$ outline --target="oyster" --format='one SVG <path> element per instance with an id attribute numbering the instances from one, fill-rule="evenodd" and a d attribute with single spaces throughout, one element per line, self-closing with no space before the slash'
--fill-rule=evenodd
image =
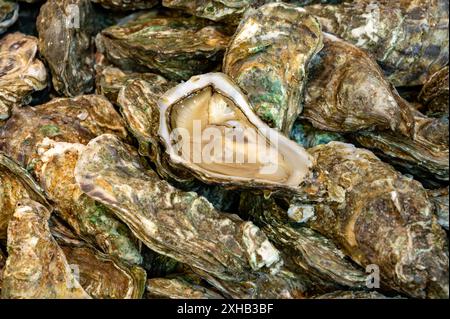
<path id="1" fill-rule="evenodd" d="M 107 57 L 113 63 L 125 70 L 148 71 L 159 73 L 171 80 L 186 80 L 192 75 L 206 72 L 215 68 L 220 62 L 229 40 L 226 29 L 219 25 L 215 25 L 210 21 L 194 17 L 186 17 L 178 13 L 162 14 L 157 11 L 151 11 L 146 13 L 131 16 L 123 23 L 107 28 L 97 35 L 96 39 L 97 49 Z"/>
<path id="2" fill-rule="evenodd" d="M 102 5 L 104 7 L 108 9 L 132 10 L 141 9 L 148 9 L 154 7 L 157 3 L 158 5 L 158 0 L 103 0 L 92 0 L 92 2 L 98 3 Z"/>
<path id="3" fill-rule="evenodd" d="M 329 240 L 318 233 L 306 227 L 299 227 L 290 221 L 287 213 L 277 206 L 273 199 L 265 199 L 250 193 L 243 193 L 241 197 L 240 212 L 249 214 L 254 222 L 265 232 L 269 239 L 283 254 L 286 265 L 291 271 L 303 274 L 307 277 L 310 282 L 310 290 L 328 291 L 336 289 L 340 287 L 361 288 L 365 287 L 367 275 L 361 270 L 345 259 L 345 255 Z"/>
<path id="4" fill-rule="evenodd" d="M 305 148 L 308 148 L 323 144 L 326 144 L 332 141 L 337 141 L 346 142 L 347 140 L 344 135 L 339 133 L 318 129 L 313 126 L 306 120 L 299 119 L 295 122 L 292 130 L 290 134 L 290 138 Z"/>
<path id="5" fill-rule="evenodd" d="M 322 34 L 320 25 L 315 17 L 306 13 L 303 9 L 282 3 L 272 3 L 263 6 L 244 17 L 232 39 L 225 55 L 223 65 L 223 70 L 247 95 L 251 105 L 258 116 L 270 126 L 278 129 L 288 135 L 296 118 L 301 111 L 301 105 L 309 61 L 322 47 Z"/>
<path id="6" fill-rule="evenodd" d="M 383 68 L 388 80 L 396 86 L 409 86 L 423 84 L 427 76 L 437 71 L 448 63 L 449 45 L 449 31 L 448 27 L 449 9 L 447 0 L 419 0 L 397 1 L 382 0 L 382 1 L 361 0 L 344 2 L 339 5 L 318 4 L 305 7 L 308 12 L 318 17 L 323 29 L 344 39 L 369 52 Z"/>
<path id="7" fill-rule="evenodd" d="M 167 278 L 152 278 L 147 281 L 147 298 L 159 298 L 182 299 L 223 299 L 224 297 L 209 288 L 205 287 L 198 282 L 198 278 L 192 279 L 192 276 L 187 276 L 180 275 Z"/>
<path id="8" fill-rule="evenodd" d="M 156 74 L 148 73 L 125 72 L 115 67 L 109 66 L 104 68 L 97 73 L 96 80 L 96 92 L 107 97 L 109 101 L 113 103 L 117 103 L 117 99 L 120 89 L 125 86 L 126 82 L 130 80 L 139 79 L 152 83 L 154 85 L 158 85 L 162 86 L 168 84 L 168 81 L 161 76 Z"/>
<path id="9" fill-rule="evenodd" d="M 6 257 L 3 252 L 0 246 L 0 296 L 1 298 L 1 294 L 3 279 L 3 272 L 6 261 Z"/>
<path id="10" fill-rule="evenodd" d="M 143 243 L 153 250 L 187 264 L 197 273 L 226 295 L 233 297 L 260 297 L 272 298 L 284 296 L 291 297 L 300 292 L 303 287 L 297 279 L 282 271 L 277 273 L 282 262 L 278 252 L 256 226 L 250 222 L 244 222 L 235 215 L 219 214 L 207 200 L 191 192 L 179 191 L 158 177 L 154 172 L 143 167 L 135 150 L 119 140 L 116 136 L 105 134 L 90 141 L 77 163 L 75 171 L 76 180 L 84 192 L 113 210 L 130 228 Z"/>
<path id="11" fill-rule="evenodd" d="M 37 145 L 46 137 L 58 142 L 80 143 L 85 144 L 94 137 L 103 133 L 113 133 L 125 139 L 127 135 L 125 124 L 110 102 L 105 97 L 94 95 L 87 95 L 74 98 L 58 98 L 40 106 L 15 109 L 11 117 L 4 126 L 0 128 L 0 150 L 11 157 L 22 166 L 32 171 L 38 157 Z"/>
<path id="12" fill-rule="evenodd" d="M 187 12 L 192 15 L 216 21 L 224 21 L 233 24 L 237 24 L 244 13 L 248 9 L 257 7 L 269 2 L 276 2 L 277 0 L 273 1 L 263 0 L 243 0 L 239 1 L 227 0 L 183 0 L 163 0 L 161 5 L 171 8 L 180 9 Z"/>
<path id="13" fill-rule="evenodd" d="M 0 0 L 0 34 L 4 33 L 7 29 L 9 27 L 14 24 L 17 20 L 19 15 L 19 7 L 17 3 L 10 1 Z"/>
<path id="14" fill-rule="evenodd" d="M 31 200 L 23 200 L 18 202 L 15 212 L 9 224 L 8 231 L 8 256 L 3 275 L 2 298 L 23 298 L 27 299 L 58 298 L 69 299 L 90 298 L 73 275 L 70 267 L 61 249 L 51 235 L 48 223 L 50 212 L 42 205 Z"/>
<path id="15" fill-rule="evenodd" d="M 153 251 L 147 247 L 143 245 L 141 252 L 143 259 L 142 266 L 146 271 L 149 278 L 158 277 L 163 277 L 173 273 L 182 272 L 187 266 L 167 256 L 159 254 Z"/>
<path id="16" fill-rule="evenodd" d="M 352 132 L 364 129 L 389 129 L 405 136 L 410 136 L 414 121 L 409 107 L 385 79 L 381 70 L 371 58 L 363 51 L 354 46 L 331 35 L 324 33 L 324 48 L 317 54 L 309 72 L 310 77 L 306 85 L 304 108 L 301 116 L 311 122 L 317 128 L 337 132 Z"/>
<path id="17" fill-rule="evenodd" d="M 13 33 L 3 36 L 0 40 L 0 121 L 9 118 L 12 107 L 28 104 L 31 100 L 31 93 L 44 89 L 47 85 L 47 72 L 43 63 L 36 57 L 38 49 L 36 37 L 26 35 L 19 33 Z"/>
<path id="18" fill-rule="evenodd" d="M 437 216 L 439 224 L 448 231 L 449 229 L 449 186 L 438 189 L 428 190 L 428 194 L 430 199 L 434 206 L 434 211 Z"/>
<path id="19" fill-rule="evenodd" d="M 337 291 L 321 295 L 315 297 L 315 299 L 389 299 L 389 298 L 375 291 L 367 291 L 361 290 L 359 291 Z"/>
<path id="20" fill-rule="evenodd" d="M 37 19 L 37 30 L 39 34 L 39 49 L 49 65 L 52 75 L 52 80 L 54 88 L 60 95 L 74 96 L 93 91 L 94 75 L 94 44 L 92 39 L 93 31 L 93 12 L 90 0 L 49 0 L 40 8 L 40 13 Z"/>
<path id="21" fill-rule="evenodd" d="M 41 189 L 27 172 L 12 160 L 0 152 L 0 239 L 6 239 L 7 229 L 10 218 L 13 216 L 17 203 L 22 199 L 33 199 L 42 203 L 49 207 L 50 206 L 45 198 Z"/>
<path id="22" fill-rule="evenodd" d="M 449 111 L 449 67 L 447 66 L 440 70 L 430 76 L 425 83 L 419 95 L 419 100 L 423 105 L 425 109 L 428 116 L 432 116 L 439 117 L 444 115 L 448 117 Z"/>
<path id="23" fill-rule="evenodd" d="M 221 73 L 210 73 L 193 77 L 189 80 L 167 91 L 158 102 L 160 113 L 159 134 L 171 162 L 179 167 L 183 167 L 205 183 L 218 183 L 223 185 L 293 191 L 307 177 L 312 163 L 309 156 L 303 148 L 268 126 L 253 113 L 246 98 L 227 76 Z"/>
<path id="24" fill-rule="evenodd" d="M 325 145 L 320 145 L 308 150 L 314 158 L 316 164 L 314 168 L 318 188 L 326 189 L 326 195 L 314 207 L 314 218 L 309 219 L 308 225 L 332 240 L 357 263 L 364 267 L 373 264 L 379 266 L 380 283 L 384 285 L 417 298 L 448 298 L 449 263 L 445 232 L 441 229 L 434 216 L 431 203 L 428 199 L 426 191 L 421 184 L 396 172 L 392 167 L 382 162 L 369 151 L 356 148 L 352 145 L 338 142 L 331 142 Z"/>
<path id="25" fill-rule="evenodd" d="M 75 182 L 74 173 L 75 166 L 80 154 L 84 149 L 84 145 L 75 143 L 55 142 L 46 137 L 38 146 L 39 159 L 38 159 L 35 172 L 38 179 L 49 199 L 53 202 L 59 216 L 74 229 L 77 235 L 89 242 L 98 246 L 103 252 L 132 264 L 140 264 L 142 260 L 136 241 L 128 228 L 117 219 L 112 212 L 83 193 Z"/>

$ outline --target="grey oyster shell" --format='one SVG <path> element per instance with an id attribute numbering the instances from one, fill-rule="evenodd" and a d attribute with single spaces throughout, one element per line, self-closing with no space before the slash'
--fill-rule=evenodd
<path id="1" fill-rule="evenodd" d="M 4 36 L 0 39 L 0 122 L 8 118 L 13 107 L 20 106 L 27 104 L 31 101 L 31 93 L 42 90 L 47 86 L 47 72 L 43 63 L 37 58 L 38 46 L 38 42 L 35 37 L 26 35 L 19 33 L 11 33 Z"/>
<path id="2" fill-rule="evenodd" d="M 384 0 L 380 1 L 362 0 L 344 2 L 340 5 L 326 4 L 318 4 L 305 7 L 307 11 L 318 18 L 324 30 L 334 34 L 352 43 L 368 52 L 382 66 L 389 81 L 396 86 L 409 86 L 423 84 L 428 76 L 440 69 L 448 63 L 449 46 L 448 42 L 449 34 L 448 22 L 449 16 L 448 0 L 419 0 L 397 1 Z"/>
<path id="3" fill-rule="evenodd" d="M 92 37 L 94 31 L 93 27 L 94 19 L 92 6 L 90 0 L 49 0 L 40 8 L 40 13 L 37 19 L 37 28 L 39 35 L 39 49 L 50 67 L 54 89 L 61 95 L 70 97 L 79 95 L 85 93 L 89 93 L 93 90 L 94 80 L 94 45 Z"/>
<path id="4" fill-rule="evenodd" d="M 143 167 L 135 150 L 112 135 L 105 134 L 90 141 L 77 163 L 75 173 L 77 182 L 85 193 L 112 209 L 130 228 L 142 242 L 153 250 L 190 265 L 192 269 L 225 294 L 233 297 L 291 297 L 303 288 L 297 279 L 284 271 L 280 271 L 281 260 L 278 252 L 267 239 L 265 235 L 252 223 L 243 221 L 235 215 L 221 214 L 205 199 L 191 192 L 179 191 L 158 177 L 154 172 Z"/>
<path id="5" fill-rule="evenodd" d="M 90 297 L 75 278 L 63 252 L 51 235 L 48 223 L 50 212 L 42 205 L 31 200 L 23 200 L 17 203 L 15 212 L 9 224 L 8 231 L 8 256 L 3 274 L 2 298 L 43 299 L 53 298 L 62 299 L 82 299 Z"/>
<path id="6" fill-rule="evenodd" d="M 280 130 L 287 135 L 290 131 L 295 120 L 302 109 L 303 93 L 306 81 L 308 65 L 312 57 L 322 49 L 322 34 L 320 25 L 316 18 L 301 8 L 281 3 L 272 3 L 263 6 L 245 16 L 241 21 L 231 41 L 224 58 L 223 65 L 223 70 L 246 94 L 256 114 L 270 126 Z"/>
<path id="7" fill-rule="evenodd" d="M 364 267 L 373 264 L 379 266 L 380 283 L 396 290 L 417 298 L 448 298 L 448 283 L 449 261 L 446 235 L 434 216 L 432 204 L 429 200 L 426 191 L 419 182 L 401 175 L 389 165 L 382 162 L 370 151 L 356 148 L 352 145 L 338 142 L 331 142 L 325 145 L 320 145 L 308 150 L 314 158 L 315 164 L 314 169 L 316 190 L 320 188 L 327 191 L 321 197 L 321 201 L 314 206 L 314 217 L 309 220 L 308 225 L 332 240 L 357 263 Z"/>
<path id="8" fill-rule="evenodd" d="M 101 4 L 104 7 L 108 9 L 123 10 L 128 10 L 147 9 L 151 8 L 158 4 L 158 0 L 90 0 L 93 2 Z"/>
<path id="9" fill-rule="evenodd" d="M 96 40 L 97 49 L 107 57 L 110 61 L 123 69 L 143 72 L 147 71 L 159 73 L 171 80 L 186 80 L 193 75 L 213 70 L 220 62 L 226 47 L 229 41 L 229 37 L 224 27 L 203 19 L 184 16 L 178 13 L 162 14 L 157 11 L 151 11 L 129 17 L 124 23 L 105 29 L 97 35 Z"/>
<path id="10" fill-rule="evenodd" d="M 19 14 L 19 7 L 17 3 L 10 1 L 0 0 L 0 34 L 4 33 L 7 29 L 17 21 Z"/>

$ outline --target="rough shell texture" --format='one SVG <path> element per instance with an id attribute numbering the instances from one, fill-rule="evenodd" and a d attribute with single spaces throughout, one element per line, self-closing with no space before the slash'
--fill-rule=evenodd
<path id="1" fill-rule="evenodd" d="M 448 231 L 449 229 L 449 186 L 438 189 L 432 190 L 428 190 L 428 194 L 430 199 L 434 206 L 434 211 L 438 219 L 438 223 Z"/>
<path id="2" fill-rule="evenodd" d="M 315 127 L 326 130 L 338 132 L 351 132 L 363 129 L 372 129 L 379 128 L 390 129 L 404 135 L 409 136 L 412 129 L 413 119 L 409 107 L 403 102 L 396 92 L 384 78 L 382 71 L 370 57 L 362 50 L 329 34 L 324 34 L 324 48 L 316 55 L 316 59 L 311 64 L 310 77 L 306 85 L 305 103 L 302 116 L 312 122 Z"/>
<path id="3" fill-rule="evenodd" d="M 18 203 L 13 217 L 10 222 L 8 229 L 8 257 L 3 275 L 2 298 L 33 298 L 37 299 L 50 298 L 77 299 L 90 297 L 83 289 L 73 275 L 70 267 L 62 251 L 51 234 L 48 223 L 50 212 L 43 206 L 31 200 L 23 200 Z"/>
<path id="4" fill-rule="evenodd" d="M 0 150 L 14 159 L 22 166 L 32 171 L 38 156 L 37 144 L 47 137 L 58 142 L 80 143 L 85 144 L 94 137 L 103 133 L 112 133 L 126 139 L 127 133 L 124 122 L 111 104 L 104 97 L 95 95 L 87 95 L 74 98 L 58 98 L 40 106 L 15 109 L 11 117 L 4 126 L 0 128 Z"/>
<path id="5" fill-rule="evenodd" d="M 433 116 L 438 117 L 444 115 L 448 117 L 449 111 L 449 67 L 447 66 L 440 70 L 430 76 L 425 83 L 418 97 L 420 102 L 422 103 L 426 113 L 429 116 Z"/>
<path id="6" fill-rule="evenodd" d="M 290 138 L 305 148 L 308 148 L 323 144 L 326 144 L 332 141 L 348 142 L 344 135 L 339 133 L 328 131 L 322 130 L 314 127 L 309 122 L 305 120 L 300 119 L 295 122 L 290 134 Z"/>
<path id="7" fill-rule="evenodd" d="M 303 9 L 291 5 L 273 3 L 265 5 L 245 16 L 241 21 L 231 41 L 224 58 L 223 69 L 247 95 L 257 115 L 270 126 L 289 134 L 295 119 L 301 111 L 301 105 L 309 61 L 322 47 L 322 34 L 320 25 L 315 17 L 306 13 Z"/>
<path id="8" fill-rule="evenodd" d="M 98 3 L 102 5 L 104 7 L 108 9 L 125 10 L 148 9 L 154 7 L 159 2 L 156 0 L 102 0 L 92 0 L 92 2 Z"/>
<path id="9" fill-rule="evenodd" d="M 93 91 L 94 75 L 94 45 L 92 37 L 93 33 L 93 12 L 90 0 L 48 0 L 41 8 L 40 13 L 37 19 L 37 28 L 39 35 L 39 50 L 46 60 L 51 70 L 54 89 L 60 94 L 66 96 L 74 96 Z"/>
<path id="10" fill-rule="evenodd" d="M 318 296 L 315 297 L 315 299 L 389 299 L 389 298 L 375 291 L 366 291 L 362 290 L 360 291 L 337 291 L 330 293 L 325 294 Z"/>
<path id="11" fill-rule="evenodd" d="M 352 145 L 338 142 L 331 142 L 325 145 L 320 145 L 309 150 L 315 159 L 316 181 L 326 192 L 322 202 L 315 205 L 315 217 L 309 220 L 309 225 L 331 239 L 356 262 L 364 267 L 372 263 L 379 267 L 382 284 L 415 297 L 423 298 L 427 297 L 448 298 L 448 274 L 449 264 L 445 233 L 436 221 L 431 204 L 424 189 L 421 184 L 396 172 L 392 167 L 382 162 L 369 151 L 356 148 Z"/>
<path id="12" fill-rule="evenodd" d="M 152 278 L 147 281 L 147 298 L 159 298 L 182 299 L 221 299 L 225 298 L 218 293 L 190 279 L 189 276 L 184 276 L 181 275 L 168 278 Z"/>
<path id="13" fill-rule="evenodd" d="M 406 86 L 423 84 L 427 76 L 435 72 L 448 63 L 449 46 L 448 45 L 449 31 L 448 27 L 449 9 L 447 0 L 419 0 L 397 1 L 384 0 L 380 1 L 360 0 L 345 2 L 339 5 L 325 5 L 321 4 L 304 7 L 307 11 L 318 17 L 324 31 L 333 33 L 367 51 L 378 61 L 383 68 L 390 82 L 397 86 Z"/>
<path id="14" fill-rule="evenodd" d="M 53 202 L 59 216 L 72 227 L 77 235 L 100 248 L 103 252 L 132 264 L 141 264 L 142 258 L 137 245 L 137 241 L 126 226 L 116 218 L 112 212 L 83 193 L 75 182 L 74 173 L 75 166 L 80 154 L 84 149 L 84 145 L 75 143 L 55 142 L 47 138 L 38 145 L 39 158 L 36 164 L 36 169 L 35 173 L 48 198 Z"/>
<path id="15" fill-rule="evenodd" d="M 9 27 L 14 24 L 17 20 L 19 15 L 19 7 L 17 3 L 10 1 L 8 1 L 0 0 L 0 34 L 4 33 L 7 29 Z"/>
<path id="16" fill-rule="evenodd" d="M 130 17 L 125 23 L 107 28 L 97 35 L 96 39 L 97 49 L 104 54 L 112 62 L 125 70 L 146 71 L 151 71 L 159 73 L 171 80 L 187 80 L 190 76 L 213 70 L 220 62 L 229 40 L 224 28 L 209 21 L 194 17 L 188 17 L 177 14 L 160 14 L 156 10 Z"/>
<path id="17" fill-rule="evenodd" d="M 276 275 L 281 263 L 279 253 L 256 226 L 250 222 L 243 221 L 235 215 L 219 214 L 207 200 L 191 192 L 181 192 L 162 180 L 153 172 L 144 168 L 140 162 L 136 151 L 112 135 L 106 134 L 91 140 L 78 161 L 75 173 L 77 182 L 85 193 L 114 210 L 116 214 L 123 220 L 143 243 L 155 251 L 190 265 L 195 272 L 199 273 L 218 289 L 230 296 L 239 297 L 258 297 L 293 296 L 292 286 L 295 281 L 282 275 Z"/>
<path id="18" fill-rule="evenodd" d="M 6 261 L 6 256 L 3 252 L 1 248 L 0 249 L 0 299 L 1 297 L 1 293 L 3 282 L 3 272 Z"/>
<path id="19" fill-rule="evenodd" d="M 43 63 L 36 57 L 38 49 L 37 39 L 35 37 L 26 35 L 19 33 L 10 33 L 0 39 L 0 121 L 9 118 L 12 107 L 28 104 L 31 100 L 31 93 L 44 89 L 47 85 L 47 72 Z"/>

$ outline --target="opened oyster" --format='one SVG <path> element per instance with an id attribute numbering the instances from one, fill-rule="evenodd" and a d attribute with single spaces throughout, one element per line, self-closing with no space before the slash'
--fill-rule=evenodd
<path id="1" fill-rule="evenodd" d="M 0 41 L 0 121 L 8 118 L 13 107 L 28 104 L 31 100 L 31 93 L 44 89 L 47 85 L 47 72 L 43 63 L 36 57 L 38 49 L 37 38 L 19 33 L 12 33 L 3 37 Z"/>
<path id="2" fill-rule="evenodd" d="M 440 69 L 448 63 L 449 47 L 449 29 L 448 25 L 449 13 L 448 0 L 442 0 L 377 1 L 367 0 L 359 0 L 357 1 L 344 1 L 341 5 L 325 4 L 318 4 L 305 7 L 307 11 L 318 18 L 324 30 L 342 38 L 369 52 L 382 66 L 389 81 L 396 86 L 407 86 L 423 84 L 428 76 Z"/>
<path id="3" fill-rule="evenodd" d="M 256 116 L 246 98 L 227 76 L 221 73 L 211 73 L 196 76 L 166 92 L 158 102 L 160 112 L 159 135 L 170 157 L 171 162 L 187 169 L 198 178 L 207 183 L 219 183 L 223 185 L 275 189 L 295 189 L 308 175 L 312 164 L 308 154 L 299 146 L 275 130 L 270 128 Z"/>
<path id="4" fill-rule="evenodd" d="M 156 11 L 130 16 L 124 23 L 107 28 L 97 35 L 96 42 L 98 50 L 104 54 L 112 62 L 125 70 L 148 71 L 159 73 L 171 80 L 185 80 L 193 75 L 213 70 L 220 62 L 229 40 L 226 29 L 222 26 L 214 24 L 210 21 L 194 17 L 187 17 L 178 13 L 162 14 Z"/>
<path id="5" fill-rule="evenodd" d="M 291 5 L 271 3 L 263 6 L 247 15 L 242 19 L 231 41 L 226 53 L 223 64 L 223 70 L 246 94 L 255 112 L 260 118 L 271 126 L 287 134 L 289 133 L 296 118 L 301 111 L 301 105 L 309 61 L 322 47 L 322 34 L 320 26 L 316 18 L 308 14 L 302 9 Z"/>
<path id="6" fill-rule="evenodd" d="M 50 212 L 43 206 L 31 200 L 23 200 L 17 203 L 16 209 L 8 228 L 8 256 L 3 274 L 2 298 L 17 298 L 36 299 L 47 298 L 70 299 L 91 298 L 81 286 L 73 274 L 63 252 L 51 235 L 48 223 Z"/>
<path id="7" fill-rule="evenodd" d="M 0 0 L 0 34 L 4 33 L 7 29 L 9 27 L 15 23 L 17 21 L 19 13 L 19 7 L 17 3 L 10 1 Z"/>
<path id="8" fill-rule="evenodd" d="M 46 60 L 50 68 L 52 75 L 53 86 L 58 93 L 69 97 L 91 92 L 93 90 L 94 78 L 94 44 L 92 39 L 93 31 L 93 13 L 90 0 L 48 0 L 41 8 L 40 13 L 37 19 L 37 28 L 39 35 L 39 50 Z"/>
<path id="9" fill-rule="evenodd" d="M 92 2 L 98 3 L 102 5 L 104 7 L 108 9 L 132 10 L 141 9 L 148 9 L 154 7 L 158 2 L 158 0 L 131 0 L 133 1 L 127 0 L 92 0 Z"/>

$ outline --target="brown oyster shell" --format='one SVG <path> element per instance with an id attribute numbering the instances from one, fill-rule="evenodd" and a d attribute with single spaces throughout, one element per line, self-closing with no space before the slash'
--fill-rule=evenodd
<path id="1" fill-rule="evenodd" d="M 192 276 L 184 275 L 175 276 L 166 278 L 152 278 L 147 281 L 146 289 L 147 291 L 147 298 L 189 299 L 223 299 L 224 297 L 215 291 L 203 286 L 201 282 L 197 282 L 199 278 L 191 279 Z"/>
<path id="2" fill-rule="evenodd" d="M 186 80 L 193 75 L 206 72 L 215 68 L 220 62 L 229 40 L 226 30 L 221 25 L 215 25 L 210 21 L 194 17 L 187 17 L 177 13 L 163 14 L 157 11 L 152 11 L 130 17 L 125 23 L 107 28 L 97 35 L 96 39 L 97 49 L 107 57 L 113 63 L 125 70 L 148 71 L 159 73 L 171 80 Z"/>
<path id="3" fill-rule="evenodd" d="M 301 105 L 307 74 L 307 70 L 310 59 L 322 48 L 322 34 L 320 25 L 315 17 L 305 12 L 302 8 L 280 3 L 272 3 L 263 6 L 245 16 L 241 21 L 231 41 L 224 58 L 223 65 L 223 70 L 246 94 L 256 114 L 270 126 L 280 130 L 287 135 L 290 131 L 295 120 L 301 111 Z"/>
<path id="4" fill-rule="evenodd" d="M 73 299 L 90 298 L 73 275 L 63 252 L 51 235 L 48 223 L 50 212 L 43 206 L 31 200 L 23 200 L 18 203 L 14 214 L 9 224 L 8 231 L 8 257 L 3 275 L 2 298 L 44 299 L 43 298 Z"/>
<path id="5" fill-rule="evenodd" d="M 8 1 L 0 0 L 0 34 L 4 33 L 7 29 L 9 27 L 12 25 L 17 21 L 18 17 L 19 7 L 17 3 L 10 1 Z"/>
<path id="6" fill-rule="evenodd" d="M 158 4 L 158 0 L 103 0 L 90 0 L 93 2 L 101 4 L 104 7 L 108 9 L 123 10 L 128 10 L 147 9 L 151 8 Z"/>
<path id="7" fill-rule="evenodd" d="M 449 229 L 449 186 L 436 189 L 432 190 L 428 190 L 429 199 L 433 203 L 434 207 L 434 213 L 436 214 L 439 224 L 448 231 Z"/>
<path id="8" fill-rule="evenodd" d="M 308 150 L 316 161 L 315 169 L 316 183 L 326 190 L 326 195 L 322 197 L 322 202 L 315 205 L 314 217 L 308 221 L 309 225 L 331 239 L 356 262 L 364 267 L 374 263 L 380 270 L 380 283 L 416 298 L 448 298 L 448 276 L 449 266 L 446 236 L 434 217 L 433 208 L 421 184 L 396 172 L 392 167 L 382 162 L 369 151 L 356 148 L 352 145 L 338 142 L 331 142 L 325 145 L 320 145 Z"/>
<path id="9" fill-rule="evenodd" d="M 428 116 L 433 116 L 437 117 L 445 115 L 448 117 L 449 111 L 449 67 L 447 66 L 432 74 L 427 80 L 423 86 L 418 97 L 419 101 L 423 104 L 421 111 L 425 111 Z"/>
<path id="10" fill-rule="evenodd" d="M 214 286 L 227 295 L 237 297 L 291 297 L 303 289 L 297 278 L 287 274 L 283 271 L 277 274 L 281 261 L 278 252 L 259 229 L 250 222 L 244 222 L 235 215 L 219 214 L 207 200 L 191 192 L 179 191 L 161 179 L 153 172 L 144 168 L 139 160 L 137 152 L 113 135 L 105 134 L 90 141 L 77 163 L 75 173 L 77 182 L 85 193 L 114 210 L 143 243 L 155 251 L 190 265 L 194 271 L 198 273 Z"/>
<path id="11" fill-rule="evenodd" d="M 3 271 L 5 266 L 6 260 L 6 256 L 3 252 L 0 246 L 0 299 L 1 297 L 1 293 L 3 282 Z"/>
<path id="12" fill-rule="evenodd" d="M 93 25 L 94 19 L 92 6 L 90 0 L 49 0 L 41 7 L 39 15 L 37 19 L 37 28 L 39 35 L 39 50 L 46 60 L 51 70 L 54 89 L 61 95 L 68 96 L 76 96 L 85 93 L 89 93 L 93 90 L 94 78 L 94 45 L 92 37 L 93 33 Z"/>
<path id="13" fill-rule="evenodd" d="M 43 63 L 36 57 L 38 49 L 37 40 L 35 37 L 18 33 L 11 33 L 4 36 L 0 39 L 0 121 L 8 118 L 13 107 L 28 104 L 31 100 L 31 93 L 44 89 L 47 85 L 47 72 Z"/>
<path id="14" fill-rule="evenodd" d="M 371 54 L 383 68 L 388 80 L 396 86 L 409 86 L 423 84 L 427 76 L 437 71 L 448 63 L 449 45 L 448 46 L 449 31 L 448 27 L 449 9 L 447 0 L 419 0 L 397 1 L 384 0 L 380 1 L 359 0 L 357 1 L 346 1 L 339 5 L 329 4 L 320 4 L 304 7 L 308 12 L 317 16 L 324 30 L 339 36 Z"/>
<path id="15" fill-rule="evenodd" d="M 346 291 L 340 290 L 342 291 L 337 291 L 320 295 L 315 297 L 315 299 L 389 299 L 389 297 L 387 297 L 378 292 L 374 291 L 363 291 L 365 290 L 357 291 Z"/>

